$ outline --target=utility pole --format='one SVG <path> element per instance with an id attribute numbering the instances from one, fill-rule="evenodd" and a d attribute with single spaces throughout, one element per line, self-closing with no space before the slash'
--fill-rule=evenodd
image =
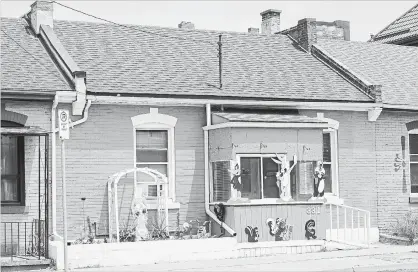
<path id="1" fill-rule="evenodd" d="M 219 81 L 220 89 L 222 89 L 222 34 L 219 35 L 219 40 L 217 44 L 218 44 L 218 51 L 219 67 Z"/>

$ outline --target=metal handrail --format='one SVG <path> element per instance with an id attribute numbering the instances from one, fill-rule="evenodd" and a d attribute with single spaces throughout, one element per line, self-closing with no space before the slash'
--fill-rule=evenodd
<path id="1" fill-rule="evenodd" d="M 371 215 L 370 211 L 358 208 L 340 204 L 326 203 L 330 208 L 330 214 L 329 212 L 330 220 L 330 230 L 329 237 L 328 241 L 332 241 L 341 242 L 349 244 L 353 241 L 354 231 L 355 229 L 357 232 L 357 238 L 358 244 L 365 244 L 361 242 L 360 235 L 360 231 L 361 221 L 363 221 L 362 227 L 364 234 L 364 240 L 369 248 L 370 242 Z M 344 228 L 343 239 L 340 239 L 340 208 L 343 212 Z M 351 223 L 347 225 L 347 210 L 351 210 L 351 216 L 349 220 L 351 219 Z M 336 209 L 336 222 L 334 222 L 333 209 L 334 205 Z M 351 226 L 351 232 L 350 239 L 348 239 L 347 234 L 347 230 Z M 357 212 L 357 229 L 354 225 L 355 219 L 354 213 Z M 333 230 L 336 229 L 336 239 L 334 239 Z M 336 226 L 336 228 L 333 227 Z"/>

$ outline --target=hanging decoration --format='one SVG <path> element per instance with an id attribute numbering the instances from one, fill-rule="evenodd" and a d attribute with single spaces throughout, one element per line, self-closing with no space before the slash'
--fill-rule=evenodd
<path id="1" fill-rule="evenodd" d="M 275 236 L 275 241 L 285 241 L 290 240 L 291 235 L 293 230 L 293 226 L 289 226 L 286 219 L 278 218 L 277 217 L 275 221 L 271 218 L 268 218 L 266 222 L 266 223 L 269 228 L 269 233 L 271 236 Z"/>
<path id="2" fill-rule="evenodd" d="M 236 163 L 233 170 L 227 170 L 230 172 L 232 176 L 231 181 L 232 186 L 233 184 L 233 188 L 239 191 L 243 190 L 242 189 L 242 184 L 240 179 L 241 175 L 241 171 L 238 163 Z"/>
<path id="3" fill-rule="evenodd" d="M 315 239 L 317 238 L 315 229 L 315 225 L 316 225 L 314 220 L 313 219 L 309 219 L 305 224 L 305 236 L 308 240 Z"/>
<path id="4" fill-rule="evenodd" d="M 314 171 L 314 190 L 312 200 L 315 200 L 319 198 L 321 199 L 324 197 L 325 183 L 325 170 L 321 161 L 318 161 L 316 167 Z"/>
<path id="5" fill-rule="evenodd" d="M 293 169 L 296 166 L 297 162 L 297 158 L 295 154 L 293 157 L 294 164 L 290 167 L 290 164 L 285 154 L 280 155 L 276 153 L 276 158 L 278 159 L 271 158 L 278 166 L 279 170 L 276 175 L 277 181 L 277 183 L 276 183 L 279 188 L 281 192 L 280 197 L 283 201 L 287 201 L 291 200 L 290 176 L 290 174 Z"/>
<path id="6" fill-rule="evenodd" d="M 245 233 L 247 234 L 248 242 L 258 242 L 259 238 L 259 234 L 258 227 L 254 227 L 248 226 L 245 229 Z"/>

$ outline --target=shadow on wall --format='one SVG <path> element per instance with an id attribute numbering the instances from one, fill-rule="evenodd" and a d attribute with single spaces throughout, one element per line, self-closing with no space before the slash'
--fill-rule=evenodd
<path id="1" fill-rule="evenodd" d="M 206 220 L 206 215 L 204 203 L 205 201 L 204 189 L 205 191 L 204 176 L 204 165 L 201 163 L 204 159 L 204 153 L 193 150 L 194 155 L 191 157 L 196 158 L 192 161 L 189 161 L 187 171 L 190 171 L 190 175 L 181 176 L 177 175 L 177 183 L 186 183 L 179 188 L 184 188 L 185 185 L 186 187 L 189 179 L 191 183 L 190 190 L 185 190 L 185 192 L 179 192 L 178 188 L 176 193 L 181 195 L 188 194 L 184 199 L 177 199 L 181 202 L 180 213 L 180 218 L 185 219 L 188 223 L 191 220 L 200 219 L 202 222 Z M 187 198 L 187 202 L 183 204 L 183 203 Z M 202 156 L 202 159 L 197 157 Z M 183 224 L 182 220 L 180 223 Z M 186 180 L 181 180 L 184 178 Z"/>

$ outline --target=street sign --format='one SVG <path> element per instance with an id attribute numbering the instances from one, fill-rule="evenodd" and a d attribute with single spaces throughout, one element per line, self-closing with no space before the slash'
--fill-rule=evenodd
<path id="1" fill-rule="evenodd" d="M 64 140 L 69 139 L 69 111 L 67 110 L 58 110 L 59 128 L 59 135 L 60 139 Z"/>

